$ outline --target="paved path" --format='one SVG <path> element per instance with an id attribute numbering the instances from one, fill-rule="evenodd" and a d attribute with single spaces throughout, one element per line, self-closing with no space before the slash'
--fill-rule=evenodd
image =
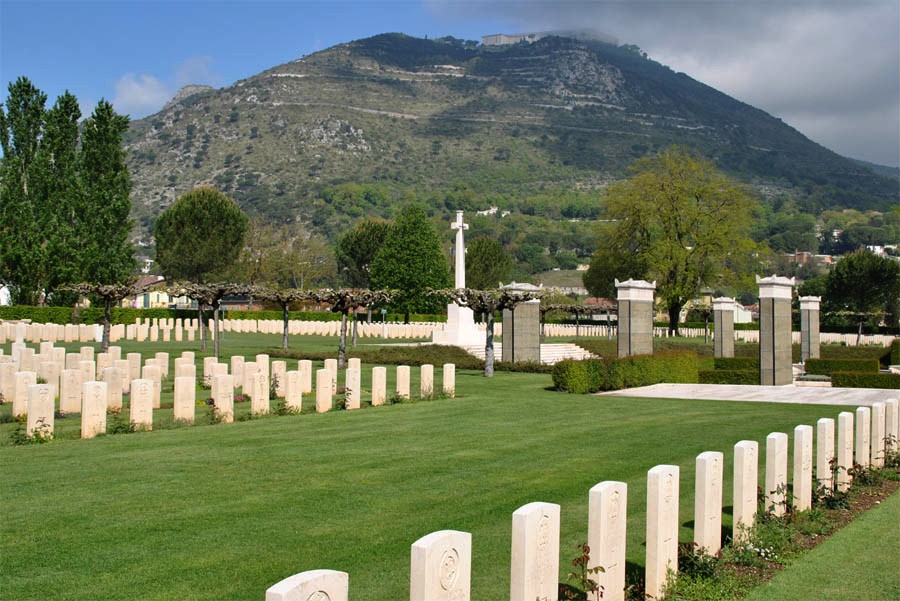
<path id="1" fill-rule="evenodd" d="M 817 387 L 729 385 L 703 384 L 657 384 L 649 386 L 603 393 L 604 396 L 618 396 L 660 398 L 693 399 L 809 404 L 822 405 L 870 406 L 875 402 L 895 398 L 900 399 L 900 390 L 841 388 Z"/>

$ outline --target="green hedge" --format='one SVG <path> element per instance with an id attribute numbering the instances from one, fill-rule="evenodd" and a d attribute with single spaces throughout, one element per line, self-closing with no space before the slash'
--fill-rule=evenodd
<path id="1" fill-rule="evenodd" d="M 30 320 L 35 323 L 47 323 L 64 324 L 71 323 L 71 319 L 73 308 L 69 307 L 41 307 L 18 305 L 0 307 L 0 320 Z"/>
<path id="2" fill-rule="evenodd" d="M 870 373 L 879 371 L 880 365 L 878 359 L 808 359 L 805 364 L 805 371 L 810 374 L 825 375 L 830 375 L 835 372 L 865 372 Z"/>
<path id="3" fill-rule="evenodd" d="M 656 354 L 612 359 L 565 360 L 556 364 L 551 371 L 554 384 L 557 390 L 579 394 L 644 386 L 662 382 L 679 383 L 696 383 L 698 379 L 698 358 L 695 353 L 688 351 L 670 351 Z"/>
<path id="4" fill-rule="evenodd" d="M 702 370 L 698 372 L 698 377 L 699 383 L 706 384 L 729 384 L 760 385 L 760 374 L 758 369 L 717 369 L 713 370 Z"/>
<path id="5" fill-rule="evenodd" d="M 884 373 L 850 372 L 839 371 L 831 373 L 831 382 L 833 387 L 844 388 L 871 388 L 894 389 L 900 389 L 900 374 Z"/>
<path id="6" fill-rule="evenodd" d="M 889 365 L 900 365 L 900 338 L 895 338 L 892 342 L 890 349 L 889 358 Z"/>
<path id="7" fill-rule="evenodd" d="M 758 357 L 739 357 L 721 358 L 714 358 L 714 370 L 743 371 L 754 370 L 758 373 L 760 365 Z"/>

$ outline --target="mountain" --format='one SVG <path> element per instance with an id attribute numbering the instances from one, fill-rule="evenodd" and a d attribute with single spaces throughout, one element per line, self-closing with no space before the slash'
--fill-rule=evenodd
<path id="1" fill-rule="evenodd" d="M 857 159 L 851 159 L 852 161 L 869 169 L 878 174 L 891 179 L 900 180 L 900 168 L 888 166 Z"/>
<path id="2" fill-rule="evenodd" d="M 791 195 L 810 213 L 834 207 L 885 210 L 899 203 L 897 183 L 817 144 L 778 119 L 654 61 L 634 46 L 617 46 L 598 41 L 549 36 L 534 42 L 492 47 L 453 38 L 426 40 L 399 34 L 386 34 L 339 45 L 273 68 L 219 90 L 190 88 L 155 115 L 133 122 L 127 138 L 139 224 L 146 229 L 160 210 L 196 184 L 211 183 L 237 199 L 246 211 L 279 219 L 300 218 L 332 236 L 361 214 L 391 214 L 395 199 L 414 193 L 439 210 L 483 208 L 501 201 L 503 209 L 522 209 L 535 196 L 574 191 L 588 194 L 626 175 L 633 160 L 676 143 L 696 149 L 733 176 L 758 188 L 764 196 Z M 333 187 L 346 183 L 373 184 L 388 196 L 341 202 Z"/>

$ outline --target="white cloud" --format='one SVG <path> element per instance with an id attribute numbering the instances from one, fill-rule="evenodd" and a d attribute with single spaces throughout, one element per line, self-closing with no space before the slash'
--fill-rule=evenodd
<path id="1" fill-rule="evenodd" d="M 141 118 L 158 111 L 174 96 L 181 87 L 191 84 L 201 84 L 217 86 L 221 84 L 221 78 L 211 70 L 212 58 L 208 56 L 190 57 L 177 67 L 169 78 L 162 80 L 152 75 L 144 74 L 126 73 L 116 83 L 113 104 L 118 112 L 128 114 L 134 119 Z"/>

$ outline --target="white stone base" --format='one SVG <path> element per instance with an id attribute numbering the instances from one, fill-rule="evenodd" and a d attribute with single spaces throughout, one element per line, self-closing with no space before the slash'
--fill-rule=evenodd
<path id="1" fill-rule="evenodd" d="M 448 313 L 448 320 L 442 331 L 435 330 L 432 335 L 432 341 L 436 344 L 459 346 L 479 346 L 484 347 L 486 340 L 486 332 L 474 324 L 474 314 L 472 309 L 454 304 L 447 305 Z"/>

